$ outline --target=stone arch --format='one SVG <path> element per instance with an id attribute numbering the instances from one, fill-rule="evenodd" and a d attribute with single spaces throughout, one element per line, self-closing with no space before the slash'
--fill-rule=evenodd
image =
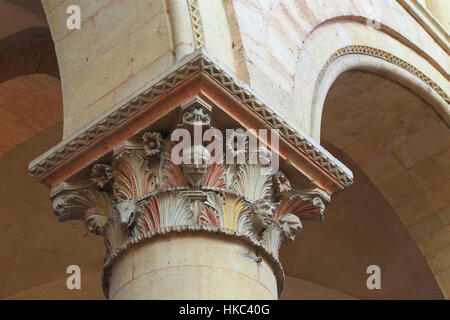
<path id="1" fill-rule="evenodd" d="M 448 196 L 449 178 L 447 173 L 450 168 L 448 164 L 450 137 L 447 118 L 440 116 L 437 109 L 446 103 L 443 98 L 420 80 L 411 76 L 403 69 L 402 81 L 388 76 L 399 71 L 393 67 L 380 73 L 381 68 L 363 69 L 348 68 L 355 57 L 360 62 L 361 57 L 347 56 L 345 72 L 338 71 L 333 83 L 325 92 L 326 98 L 323 105 L 325 109 L 321 123 L 324 136 L 320 138 L 336 145 L 345 153 L 369 176 L 375 186 L 384 196 L 420 248 L 444 294 L 448 298 L 449 293 L 448 280 L 448 240 L 446 236 L 448 232 L 448 210 L 450 206 L 450 200 Z M 339 109 L 340 117 L 335 111 Z"/>
<path id="2" fill-rule="evenodd" d="M 48 27 L 32 27 L 17 32 L 4 38 L 0 39 L 0 82 L 6 81 L 20 76 L 41 73 L 60 79 L 58 64 L 52 38 Z"/>
<path id="3" fill-rule="evenodd" d="M 317 140 L 320 140 L 320 123 L 321 107 L 320 102 L 325 96 L 329 88 L 326 83 L 331 85 L 330 78 L 336 79 L 341 72 L 352 69 L 366 69 L 383 74 L 411 88 L 418 89 L 421 96 L 428 100 L 435 100 L 432 104 L 441 115 L 448 123 L 449 118 L 448 103 L 449 99 L 445 90 L 448 86 L 448 74 L 440 67 L 436 69 L 435 65 L 445 65 L 440 60 L 424 53 L 416 51 L 417 46 L 411 44 L 407 47 L 405 38 L 400 40 L 392 36 L 394 32 L 386 33 L 382 27 L 379 31 L 359 22 L 344 20 L 340 18 L 330 20 L 325 24 L 321 24 L 310 33 L 299 55 L 294 83 L 295 110 L 301 110 L 300 119 L 296 121 Z M 317 53 L 312 57 L 310 52 Z"/>
<path id="4" fill-rule="evenodd" d="M 382 50 L 363 46 L 350 46 L 339 49 L 336 53 L 332 55 L 316 81 L 316 85 L 314 89 L 311 110 L 311 130 L 313 137 L 320 141 L 321 122 L 324 102 L 329 89 L 336 79 L 342 74 L 350 70 L 363 70 L 382 75 L 397 82 L 414 91 L 427 101 L 442 118 L 448 124 L 450 124 L 450 114 L 448 104 L 450 100 L 446 92 L 428 77 L 411 65 Z M 364 51 L 370 51 L 375 55 L 369 55 Z M 396 60 L 396 63 L 385 59 L 385 58 Z"/>
<path id="5" fill-rule="evenodd" d="M 337 51 L 345 47 L 357 45 L 370 47 L 385 51 L 414 66 L 442 88 L 446 89 L 449 77 L 445 69 L 448 57 L 448 48 L 441 33 L 437 33 L 426 25 L 427 21 L 418 19 L 399 2 L 380 0 L 360 2 L 346 0 L 327 3 L 327 9 L 313 1 L 304 0 L 258 1 L 234 0 L 230 2 L 234 10 L 233 15 L 240 38 L 239 45 L 242 45 L 246 74 L 241 80 L 245 81 L 270 105 L 286 118 L 294 126 L 319 139 L 318 134 L 311 131 L 312 95 L 318 77 L 327 60 Z"/>
<path id="6" fill-rule="evenodd" d="M 362 13 L 358 15 L 338 16 L 322 20 L 306 36 L 298 55 L 293 88 L 294 108 L 288 118 L 295 119 L 295 124 L 306 130 L 316 141 L 321 141 L 322 115 L 325 101 L 331 87 L 342 74 L 356 70 L 363 70 L 392 81 L 413 92 L 438 114 L 441 119 L 436 121 L 436 127 L 440 128 L 444 135 L 450 124 L 450 115 L 448 89 L 449 74 L 443 66 L 447 65 L 449 48 L 444 44 L 434 44 L 434 47 L 422 39 L 411 34 L 406 27 L 402 28 L 402 18 L 395 22 L 389 22 L 387 18 L 391 15 L 388 11 L 385 17 L 378 22 L 378 28 L 373 28 L 367 25 L 368 17 Z M 434 262 L 428 262 L 445 296 L 449 296 L 448 277 L 444 275 L 436 276 L 437 272 L 441 272 Z M 402 163 L 404 171 L 402 176 L 415 175 L 417 162 L 411 161 L 411 163 Z M 434 242 L 445 241 L 436 234 L 427 236 Z M 423 176 L 417 175 L 419 184 L 427 185 L 427 179 Z M 416 212 L 416 217 L 428 218 L 423 207 L 423 212 Z M 403 217 L 402 222 L 409 231 L 407 219 Z M 388 199 L 399 216 L 397 205 Z M 448 209 L 442 209 L 437 213 L 440 215 Z M 417 145 L 418 150 L 426 147 L 423 145 Z M 444 224 L 443 233 L 449 227 Z M 426 251 L 421 247 L 427 261 Z M 407 25 L 408 19 L 404 18 L 403 22 Z M 448 181 L 443 183 L 443 189 L 447 185 Z M 417 32 L 425 32 L 414 27 Z M 423 197 L 426 197 L 425 193 L 431 190 L 425 190 Z M 419 161 L 423 169 L 423 163 Z M 417 198 L 422 196 L 418 193 Z M 428 35 L 429 40 L 433 39 Z"/>

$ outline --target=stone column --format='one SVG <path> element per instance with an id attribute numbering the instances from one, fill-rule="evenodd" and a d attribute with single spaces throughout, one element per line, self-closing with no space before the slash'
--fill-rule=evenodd
<path id="1" fill-rule="evenodd" d="M 112 270 L 109 288 L 109 299 L 256 299 L 260 300 L 277 299 L 278 295 L 278 285 L 274 273 L 277 269 L 272 259 L 260 255 L 256 246 L 241 239 L 217 232 L 200 232 L 176 231 L 156 238 L 133 249 L 117 262 Z"/>
<path id="2" fill-rule="evenodd" d="M 171 74 L 109 113 L 77 136 L 63 142 L 30 164 L 30 174 L 51 188 L 54 212 L 60 221 L 82 220 L 88 232 L 104 237 L 106 254 L 102 277 L 105 296 L 110 299 L 277 299 L 284 286 L 284 274 L 278 255 L 281 244 L 294 240 L 302 227 L 301 219 L 322 221 L 325 207 L 332 193 L 351 183 L 351 172 L 312 141 L 291 127 L 217 64 L 200 52 L 195 54 Z M 260 128 L 273 130 L 268 135 Z"/>
<path id="3" fill-rule="evenodd" d="M 190 15 L 187 0 L 168 0 L 168 10 L 170 17 L 170 21 L 172 29 L 173 38 L 175 51 L 175 58 L 177 62 L 184 56 L 194 51 L 194 41 L 191 29 L 186 27 L 191 25 L 190 19 Z"/>

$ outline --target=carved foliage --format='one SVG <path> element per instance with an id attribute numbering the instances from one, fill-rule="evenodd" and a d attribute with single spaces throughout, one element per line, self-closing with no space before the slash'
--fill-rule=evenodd
<path id="1" fill-rule="evenodd" d="M 99 191 L 92 186 L 87 188 L 72 190 L 62 190 L 53 200 L 53 208 L 60 221 L 75 220 L 83 220 L 85 226 L 88 232 L 98 235 L 104 236 L 107 253 L 109 256 L 114 250 L 118 249 L 125 239 L 125 235 L 123 229 L 115 222 L 116 218 L 114 214 L 114 204 L 108 192 Z"/>
<path id="2" fill-rule="evenodd" d="M 147 156 L 153 156 L 158 154 L 161 152 L 161 148 L 162 136 L 160 133 L 156 132 L 145 132 L 142 137 L 142 139 L 144 142 L 144 151 Z"/>
<path id="3" fill-rule="evenodd" d="M 320 198 L 295 194 L 287 177 L 281 171 L 274 175 L 267 174 L 266 166 L 262 162 L 238 164 L 210 163 L 210 155 L 208 149 L 201 145 L 193 145 L 184 150 L 182 164 L 176 165 L 171 158 L 171 151 L 174 145 L 169 141 L 164 141 L 161 134 L 147 132 L 141 136 L 140 142 L 127 145 L 116 154 L 110 167 L 105 164 L 95 164 L 90 177 L 92 182 L 89 187 L 59 193 L 54 200 L 54 209 L 60 220 L 77 219 L 83 220 L 89 232 L 104 236 L 109 255 L 131 239 L 138 239 L 145 233 L 160 229 L 177 226 L 202 225 L 232 230 L 257 242 L 277 256 L 280 244 L 293 240 L 302 227 L 300 219 L 319 219 L 323 218 L 324 204 Z M 210 116 L 199 108 L 187 110 L 182 117 L 184 129 L 192 126 L 210 124 Z M 103 187 L 112 181 L 112 194 L 103 190 L 110 190 Z M 248 147 L 244 156 L 248 157 Z"/>
<path id="4" fill-rule="evenodd" d="M 240 231 L 243 229 L 240 225 L 242 222 L 240 217 L 248 211 L 248 207 L 243 198 L 227 193 L 210 193 L 207 201 L 206 206 L 216 211 L 219 218 L 220 226 L 228 229 Z"/>
<path id="5" fill-rule="evenodd" d="M 193 110 L 189 110 L 183 113 L 182 120 L 184 125 L 197 126 L 206 126 L 210 124 L 210 115 L 207 113 L 203 107 L 195 107 L 191 109 Z"/>
<path id="6" fill-rule="evenodd" d="M 255 201 L 261 199 L 270 199 L 271 194 L 272 182 L 272 176 L 261 174 L 265 172 L 262 167 L 257 165 L 244 164 L 240 165 L 234 178 L 231 186 L 231 190 L 237 192 L 235 193 L 241 194 L 250 201 Z"/>
<path id="7" fill-rule="evenodd" d="M 55 214 L 59 219 L 60 221 L 75 220 L 83 220 L 87 214 L 90 215 L 97 214 L 109 217 L 112 211 L 113 203 L 108 193 L 99 191 L 92 187 L 64 192 L 64 191 L 57 195 L 53 200 L 53 209 Z"/>
<path id="8" fill-rule="evenodd" d="M 142 155 L 140 151 L 136 150 L 127 150 L 119 155 L 113 164 L 114 176 L 115 176 L 114 185 L 114 195 L 117 199 L 124 200 L 131 198 L 137 199 L 142 196 L 156 189 L 156 174 L 148 168 L 148 162 Z"/>
<path id="9" fill-rule="evenodd" d="M 174 187 L 182 187 L 190 185 L 184 174 L 182 168 L 178 165 L 174 164 L 171 159 L 171 155 L 170 148 L 164 152 L 164 157 L 162 160 L 162 179 L 163 187 L 167 188 Z"/>
<path id="10" fill-rule="evenodd" d="M 152 228 L 162 228 L 179 225 L 189 225 L 193 224 L 192 215 L 189 210 L 189 200 L 176 192 L 168 192 L 166 193 L 159 193 L 145 201 L 142 207 L 144 212 L 147 216 L 146 222 L 148 221 L 147 225 L 151 225 Z"/>
<path id="11" fill-rule="evenodd" d="M 325 208 L 323 201 L 318 197 L 311 198 L 299 195 L 297 196 L 287 197 L 283 197 L 281 201 L 277 205 L 275 216 L 275 220 L 279 220 L 285 215 L 289 213 L 293 214 L 297 216 L 302 219 L 311 220 L 323 220 L 323 215 Z"/>

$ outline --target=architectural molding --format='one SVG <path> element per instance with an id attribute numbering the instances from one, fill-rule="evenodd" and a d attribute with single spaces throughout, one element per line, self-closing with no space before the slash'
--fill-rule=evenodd
<path id="1" fill-rule="evenodd" d="M 204 33 L 203 24 L 199 7 L 198 0 L 187 0 L 188 4 L 189 13 L 191 21 L 192 30 L 194 41 L 194 49 L 198 49 L 204 46 L 205 44 L 205 37 Z"/>
<path id="2" fill-rule="evenodd" d="M 421 2 L 417 0 L 397 0 L 398 3 L 420 24 L 429 34 L 441 47 L 444 51 L 450 54 L 449 35 L 445 28 Z"/>
<path id="3" fill-rule="evenodd" d="M 255 121 L 262 121 L 267 127 L 279 130 L 280 136 L 288 142 L 291 148 L 308 159 L 310 165 L 316 166 L 340 184 L 342 188 L 351 184 L 353 180 L 351 172 L 342 164 L 325 150 L 311 138 L 301 131 L 295 129 L 270 107 L 266 104 L 247 86 L 236 78 L 223 66 L 212 58 L 203 50 L 198 50 L 178 63 L 167 72 L 140 92 L 125 101 L 114 106 L 105 114 L 30 163 L 29 172 L 31 176 L 49 185 L 59 183 L 61 179 L 51 177 L 62 166 L 89 149 L 95 143 L 108 138 L 115 130 L 119 130 L 126 121 L 149 109 L 158 99 L 160 103 L 166 94 L 178 88 L 182 89 L 184 84 L 196 77 L 210 81 L 201 83 L 205 85 L 211 84 L 216 85 L 224 92 L 240 103 L 240 108 L 245 107 L 247 112 L 255 117 Z M 96 149 L 95 153 L 103 150 Z M 46 182 L 45 179 L 54 179 Z M 94 157 L 102 156 L 99 154 Z"/>
<path id="4" fill-rule="evenodd" d="M 446 103 L 450 104 L 450 98 L 446 92 L 436 83 L 430 78 L 422 72 L 412 65 L 388 52 L 375 48 L 367 46 L 359 45 L 352 45 L 341 48 L 331 55 L 331 56 L 324 65 L 320 73 L 319 78 L 321 78 L 323 74 L 328 67 L 333 61 L 342 56 L 352 54 L 359 54 L 372 56 L 381 59 L 399 67 L 407 71 L 412 75 L 417 78 L 424 83 L 440 96 Z"/>

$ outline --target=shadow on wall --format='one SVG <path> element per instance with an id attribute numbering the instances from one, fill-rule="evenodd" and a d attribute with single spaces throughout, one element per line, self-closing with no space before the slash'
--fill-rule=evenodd
<path id="1" fill-rule="evenodd" d="M 30 139 L 5 155 L 0 161 L 0 175 L 1 179 L 0 190 L 0 239 L 2 246 L 0 253 L 0 298 L 21 299 L 104 299 L 99 272 L 103 264 L 104 248 L 103 241 L 100 237 L 90 236 L 84 238 L 85 230 L 81 223 L 59 223 L 52 211 L 48 188 L 40 184 L 35 180 L 28 176 L 27 166 L 30 161 L 56 144 L 61 140 L 62 132 L 62 124 L 58 123 Z M 66 267 L 74 264 L 80 266 L 82 275 L 82 290 L 68 290 L 66 286 Z"/>
<path id="2" fill-rule="evenodd" d="M 360 299 L 443 299 L 443 295 L 433 275 L 417 245 L 388 202 L 355 162 L 334 145 L 322 140 L 322 145 L 332 154 L 343 162 L 354 173 L 355 183 L 343 192 L 334 195 L 331 203 L 325 211 L 325 218 L 322 223 L 305 221 L 303 230 L 296 240 L 281 249 L 280 258 L 287 275 L 318 284 Z M 367 267 L 373 264 L 381 267 L 381 290 L 369 290 L 366 285 L 367 277 Z M 289 299 L 306 299 L 311 297 L 300 291 L 295 294 L 289 291 Z M 318 296 L 313 298 L 328 298 Z"/>

